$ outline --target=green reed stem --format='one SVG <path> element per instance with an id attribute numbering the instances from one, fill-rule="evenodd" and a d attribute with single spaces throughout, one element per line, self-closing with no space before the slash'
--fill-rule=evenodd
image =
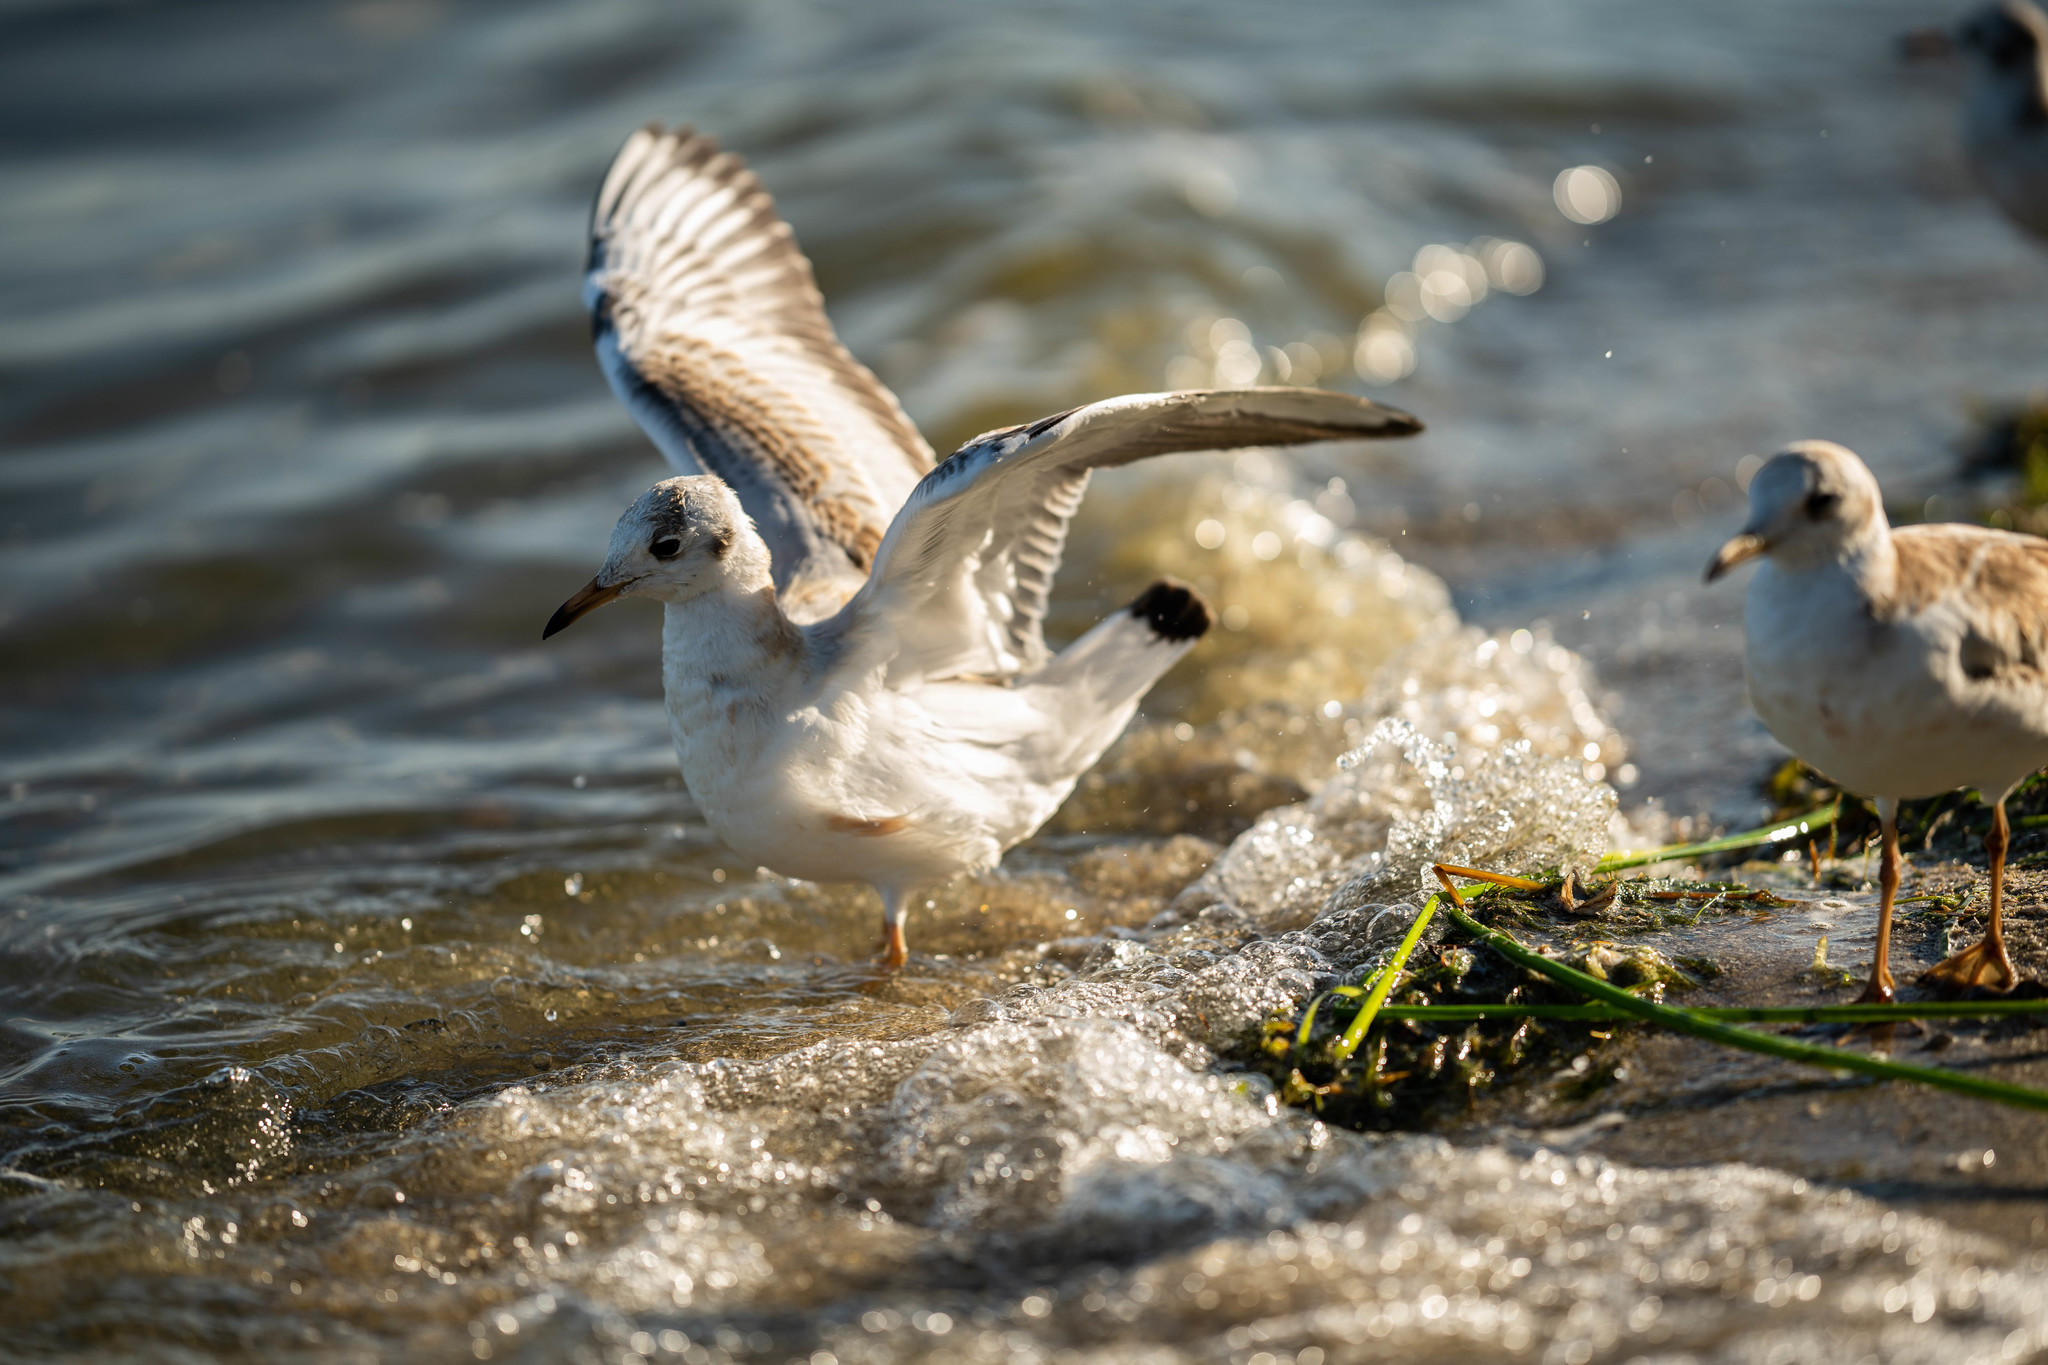
<path id="1" fill-rule="evenodd" d="M 1811 1045 L 1718 1022 L 1700 1012 L 1650 1003 L 1600 979 L 1535 953 L 1508 936 L 1480 923 L 1449 902 L 1443 908 L 1461 927 L 1519 965 L 1584 994 L 1606 1002 L 1624 1012 L 1679 1032 L 1790 1061 L 1865 1074 L 1886 1080 L 1910 1081 L 2019 1107 L 2048 1111 L 2048 1093 L 1960 1072 L 1895 1062 L 1848 1050 Z"/>
<path id="2" fill-rule="evenodd" d="M 1606 855 L 1595 866 L 1596 873 L 1607 873 L 1667 861 L 1785 841 L 1827 828 L 1839 817 L 1841 804 L 1839 800 L 1808 813 L 1765 827 L 1691 844 L 1674 845 L 1642 852 L 1623 852 Z"/>
<path id="3" fill-rule="evenodd" d="M 1294 1046 L 1298 1049 L 1306 1047 L 1310 1039 L 1312 1028 L 1320 1006 L 1334 994 L 1354 999 L 1363 998 L 1379 981 L 1386 971 L 1384 964 L 1361 986 L 1338 986 L 1313 998 L 1304 1012 L 1296 1037 Z"/>
<path id="4" fill-rule="evenodd" d="M 1794 1023 L 1798 1024 L 1907 1022 L 1912 1020 L 2048 1014 L 2048 1000 L 2020 1001 L 1924 1002 L 1798 1007 L 1686 1007 L 1690 1015 L 1718 1022 Z M 1384 1006 L 1380 1018 L 1449 1023 L 1486 1019 L 1523 1017 L 1588 1022 L 1625 1022 L 1637 1016 L 1608 1005 L 1516 1004 L 1461 1004 L 1417 1006 Z"/>
<path id="5" fill-rule="evenodd" d="M 1332 1057 L 1340 1063 L 1349 1058 L 1363 1040 L 1384 1001 L 1437 909 L 1441 896 L 1432 895 L 1418 914 L 1392 956 L 1376 975 L 1375 982 L 1348 1028 L 1332 1049 Z M 1307 1038 L 1307 1023 L 1305 1019 L 1301 1039 Z"/>

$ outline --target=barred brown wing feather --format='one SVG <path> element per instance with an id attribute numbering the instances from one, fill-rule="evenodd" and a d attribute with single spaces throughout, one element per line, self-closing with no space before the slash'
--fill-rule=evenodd
<path id="1" fill-rule="evenodd" d="M 808 263 L 753 172 L 705 136 L 651 125 L 635 133 L 620 151 L 596 199 L 585 290 L 601 364 L 615 390 L 668 458 L 684 473 L 715 473 L 734 488 L 770 546 L 784 607 L 799 620 L 823 617 L 843 603 L 863 580 L 894 512 L 932 463 L 932 453 L 888 390 L 838 343 Z"/>
<path id="2" fill-rule="evenodd" d="M 1964 524 L 1940 523 L 1897 528 L 1891 536 L 1899 567 L 1894 591 L 1872 601 L 1873 610 L 1880 620 L 1892 622 L 1939 607 L 1957 612 L 1966 626 L 1961 661 L 1966 675 L 1976 679 L 2025 679 L 2037 686 L 2048 672 L 2048 542 L 2037 537 Z"/>

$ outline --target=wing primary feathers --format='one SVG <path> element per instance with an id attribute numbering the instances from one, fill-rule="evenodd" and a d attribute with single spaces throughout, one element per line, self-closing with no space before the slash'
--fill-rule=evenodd
<path id="1" fill-rule="evenodd" d="M 1018 676 L 1046 663 L 1042 623 L 1070 518 L 1077 509 L 1090 471 L 1165 453 L 1411 435 L 1423 427 L 1412 415 L 1361 398 L 1308 389 L 1271 388 L 1134 395 L 1112 399 L 977 437 L 946 458 L 921 481 L 891 525 L 866 584 L 844 609 L 818 628 L 831 643 L 879 632 L 894 650 L 890 667 L 936 676 Z"/>
<path id="2" fill-rule="evenodd" d="M 857 590 L 896 510 L 932 464 L 932 453 L 888 390 L 837 341 L 809 265 L 766 191 L 743 162 L 701 134 L 649 125 L 628 138 L 599 189 L 593 207 L 589 268 L 584 291 L 600 361 L 611 384 L 666 456 L 684 472 L 710 471 L 730 483 L 768 541 L 785 609 L 799 622 L 829 615 Z"/>

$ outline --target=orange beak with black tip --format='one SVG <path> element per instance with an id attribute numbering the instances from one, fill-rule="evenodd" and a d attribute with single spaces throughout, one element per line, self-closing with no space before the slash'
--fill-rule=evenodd
<path id="1" fill-rule="evenodd" d="M 543 631 L 544 640 L 563 630 L 588 613 L 616 599 L 627 585 L 625 582 L 607 586 L 594 579 L 567 600 L 555 611 Z"/>

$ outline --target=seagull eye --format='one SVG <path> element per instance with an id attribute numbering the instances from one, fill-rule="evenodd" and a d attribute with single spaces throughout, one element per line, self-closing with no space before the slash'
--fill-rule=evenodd
<path id="1" fill-rule="evenodd" d="M 1816 492 L 1809 495 L 1805 504 L 1805 512 L 1809 519 L 1818 521 L 1834 513 L 1841 502 L 1840 494 L 1824 492 Z"/>
<path id="2" fill-rule="evenodd" d="M 667 560 L 676 556 L 681 551 L 681 542 L 678 537 L 666 536 L 653 542 L 649 551 L 658 559 Z"/>

